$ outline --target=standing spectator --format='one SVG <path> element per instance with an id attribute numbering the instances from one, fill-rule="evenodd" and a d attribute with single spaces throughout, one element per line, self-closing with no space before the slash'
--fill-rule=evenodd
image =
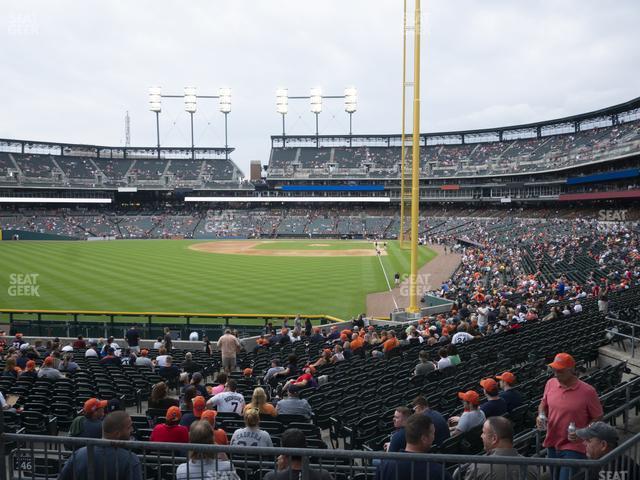
<path id="1" fill-rule="evenodd" d="M 487 401 L 481 404 L 480 409 L 485 413 L 485 418 L 489 418 L 493 416 L 500 416 L 507 413 L 507 404 L 499 395 L 499 388 L 497 382 L 491 378 L 486 378 L 481 381 L 480 384 L 484 390 Z"/>
<path id="2" fill-rule="evenodd" d="M 218 412 L 229 412 L 241 415 L 244 409 L 245 403 L 244 396 L 241 394 L 236 392 L 237 382 L 233 379 L 228 379 L 225 386 L 225 390 L 209 399 L 207 405 L 215 407 Z"/>
<path id="3" fill-rule="evenodd" d="M 191 451 L 189 454 L 189 462 L 181 464 L 177 467 L 175 480 L 208 480 L 212 479 L 221 480 L 239 480 L 238 476 L 235 472 L 232 464 L 228 459 L 225 454 L 217 454 L 213 452 L 201 452 Z M 193 444 L 214 445 L 214 437 L 213 430 L 207 421 L 198 421 L 193 423 L 189 431 L 189 443 Z"/>
<path id="4" fill-rule="evenodd" d="M 276 466 L 277 470 L 269 472 L 264 476 L 264 480 L 283 480 L 298 479 L 302 478 L 302 457 L 297 456 L 279 455 L 277 459 Z M 284 431 L 281 437 L 281 448 L 306 448 L 307 444 L 305 434 L 300 430 L 295 428 L 291 428 Z M 309 479 L 316 480 L 334 480 L 329 472 L 323 469 L 318 470 L 308 468 Z"/>
<path id="5" fill-rule="evenodd" d="M 105 415 L 105 409 L 108 405 L 108 401 L 105 400 L 101 401 L 95 398 L 90 398 L 84 402 L 82 414 L 74 419 L 70 425 L 69 436 L 74 437 L 102 439 L 102 421 Z"/>
<path id="6" fill-rule="evenodd" d="M 375 480 L 395 480 L 402 479 L 421 478 L 451 480 L 451 476 L 444 470 L 442 465 L 425 461 L 391 460 L 383 460 L 377 468 Z M 430 449 L 434 440 L 435 430 L 434 426 L 430 418 L 426 415 L 414 414 L 407 419 L 405 426 L 406 446 L 405 451 L 408 453 L 427 453 Z"/>
<path id="7" fill-rule="evenodd" d="M 139 344 L 140 334 L 138 330 L 137 325 L 134 325 L 126 332 L 125 337 L 127 342 L 130 350 L 135 353 L 138 353 L 140 350 Z"/>
<path id="8" fill-rule="evenodd" d="M 500 382 L 500 386 L 503 392 L 500 392 L 500 397 L 506 402 L 507 408 L 509 413 L 523 404 L 523 398 L 521 393 L 513 386 L 516 381 L 516 376 L 512 373 L 507 371 L 496 377 Z"/>
<path id="9" fill-rule="evenodd" d="M 463 401 L 464 413 L 459 417 L 452 417 L 448 420 L 452 430 L 451 434 L 454 435 L 465 433 L 482 424 L 486 419 L 483 411 L 478 409 L 479 402 L 480 398 L 478 393 L 472 390 L 465 392 L 459 392 L 458 397 Z"/>
<path id="10" fill-rule="evenodd" d="M 568 435 L 568 428 L 571 422 L 579 429 L 587 427 L 590 423 L 600 420 L 603 414 L 603 410 L 597 393 L 593 387 L 578 378 L 575 371 L 575 361 L 572 356 L 566 353 L 558 353 L 550 365 L 554 372 L 554 377 L 547 381 L 544 391 L 543 397 L 538 409 L 540 414 L 545 414 L 547 419 L 547 433 L 543 446 L 547 448 L 547 457 L 552 458 L 586 459 L 586 450 L 584 445 L 575 434 Z M 568 480 L 575 473 L 571 467 L 562 467 L 554 472 L 554 480 Z M 539 414 L 537 420 L 537 428 L 545 428 Z"/>
<path id="11" fill-rule="evenodd" d="M 165 327 L 164 330 L 164 348 L 168 351 L 166 352 L 171 352 L 172 350 L 172 344 L 173 338 L 169 327 Z"/>
<path id="12" fill-rule="evenodd" d="M 165 418 L 166 418 L 166 423 L 160 423 L 155 426 L 150 436 L 150 442 L 156 442 L 179 443 L 189 443 L 189 433 L 188 428 L 180 424 L 182 416 L 179 407 L 173 406 L 168 408 Z"/>
<path id="13" fill-rule="evenodd" d="M 486 420 L 484 423 L 481 437 L 483 442 L 485 452 L 491 456 L 520 457 L 519 453 L 513 446 L 513 427 L 511 421 L 504 417 L 495 416 Z M 467 471 L 465 478 L 467 480 L 499 480 L 522 479 L 522 467 L 517 465 L 481 463 L 479 464 L 472 464 Z M 538 475 L 535 467 L 529 466 L 526 471 L 526 480 L 538 480 Z"/>
<path id="14" fill-rule="evenodd" d="M 304 325 L 305 327 L 305 335 L 306 337 L 310 337 L 312 333 L 312 323 L 310 318 L 306 316 Z"/>
<path id="15" fill-rule="evenodd" d="M 415 413 L 426 415 L 431 418 L 435 428 L 434 444 L 439 445 L 441 444 L 450 437 L 450 431 L 445 418 L 441 413 L 430 408 L 429 404 L 426 398 L 422 396 L 418 396 L 413 402 Z"/>
<path id="16" fill-rule="evenodd" d="M 407 420 L 412 414 L 412 410 L 404 406 L 396 407 L 393 417 L 393 425 L 395 429 L 391 436 L 389 444 L 385 445 L 385 450 L 392 452 L 398 452 L 405 449 L 406 445 L 405 426 Z"/>
<path id="17" fill-rule="evenodd" d="M 101 480 L 111 479 L 128 480 L 142 480 L 142 474 L 141 463 L 137 456 L 129 450 L 112 446 L 94 446 L 93 451 L 94 472 L 88 472 L 89 467 L 87 447 L 83 447 L 78 450 L 72 452 L 70 457 L 65 464 L 59 476 L 59 480 L 67 480 L 87 478 L 93 478 Z M 117 411 L 108 415 L 103 422 L 102 438 L 109 440 L 129 440 L 133 431 L 132 423 L 130 415 L 123 411 Z"/>
<path id="18" fill-rule="evenodd" d="M 228 374 L 235 370 L 236 364 L 236 354 L 240 351 L 241 345 L 238 339 L 232 334 L 230 329 L 226 329 L 223 335 L 218 339 L 218 348 L 221 353 L 222 365 L 224 372 Z"/>
<path id="19" fill-rule="evenodd" d="M 246 427 L 237 430 L 233 433 L 230 444 L 233 445 L 257 447 L 274 447 L 270 436 L 268 432 L 264 431 L 259 428 L 260 414 L 257 409 L 248 409 L 250 410 L 245 410 L 244 419 Z"/>

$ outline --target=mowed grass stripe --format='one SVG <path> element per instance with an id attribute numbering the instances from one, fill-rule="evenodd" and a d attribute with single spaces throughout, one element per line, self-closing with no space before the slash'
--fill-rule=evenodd
<path id="1" fill-rule="evenodd" d="M 38 273 L 42 297 L 9 297 L 6 288 L 0 289 L 0 302 L 7 307 L 24 308 L 183 311 L 214 313 L 326 313 L 346 318 L 364 311 L 366 294 L 387 288 L 376 257 L 261 257 L 209 254 L 187 249 L 194 241 L 138 241 L 108 242 L 5 242 L 0 249 L 0 260 L 3 288 L 9 273 Z M 392 241 L 389 245 L 389 256 L 383 257 L 383 261 L 409 263 Z M 314 239 L 308 243 L 322 242 Z"/>

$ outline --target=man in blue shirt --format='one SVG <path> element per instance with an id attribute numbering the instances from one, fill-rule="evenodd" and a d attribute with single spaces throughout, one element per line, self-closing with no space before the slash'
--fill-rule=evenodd
<path id="1" fill-rule="evenodd" d="M 502 390 L 499 395 L 506 403 L 508 412 L 510 412 L 522 405 L 524 400 L 522 394 L 517 390 L 513 386 L 516 381 L 516 376 L 512 373 L 507 371 L 496 377 L 500 382 L 500 386 Z"/>
<path id="2" fill-rule="evenodd" d="M 421 460 L 416 461 L 410 460 L 383 460 L 377 468 L 375 476 L 376 480 L 397 480 L 401 479 L 405 480 L 420 479 L 438 479 L 451 480 L 451 476 L 446 472 L 441 464 L 429 462 Z M 432 421 L 428 416 L 421 414 L 413 414 L 407 420 L 405 425 L 406 447 L 404 451 L 407 453 L 427 453 L 430 449 L 434 439 L 435 432 L 435 428 Z"/>
<path id="3" fill-rule="evenodd" d="M 435 429 L 435 435 L 433 443 L 435 445 L 440 445 L 447 439 L 450 437 L 450 430 L 448 426 L 447 421 L 441 413 L 430 408 L 427 399 L 422 396 L 418 396 L 413 402 L 414 413 L 416 413 L 425 415 L 432 419 Z"/>
<path id="4" fill-rule="evenodd" d="M 91 473 L 89 469 L 89 459 L 87 447 L 83 447 L 73 452 L 65 464 L 58 478 L 60 480 L 67 480 L 93 478 L 97 480 L 141 480 L 142 476 L 141 463 L 137 456 L 127 449 L 110 446 L 94 446 L 93 451 L 93 464 Z M 116 411 L 108 415 L 103 422 L 103 439 L 112 440 L 130 440 L 133 429 L 130 415 L 124 411 Z"/>
<path id="5" fill-rule="evenodd" d="M 507 406 L 505 401 L 499 397 L 499 388 L 497 382 L 492 378 L 486 378 L 481 381 L 480 384 L 483 388 L 487 399 L 487 401 L 480 405 L 479 409 L 484 412 L 486 418 L 489 418 L 493 416 L 500 416 L 507 413 Z"/>
<path id="6" fill-rule="evenodd" d="M 406 420 L 410 417 L 412 413 L 410 409 L 404 406 L 396 407 L 393 417 L 393 425 L 396 430 L 392 433 L 391 438 L 386 450 L 390 452 L 397 452 L 405 449 L 406 443 L 404 427 Z"/>

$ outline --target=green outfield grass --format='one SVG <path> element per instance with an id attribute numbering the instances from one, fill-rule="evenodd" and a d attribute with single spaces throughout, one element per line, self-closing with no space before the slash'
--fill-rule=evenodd
<path id="1" fill-rule="evenodd" d="M 363 257 L 301 257 L 225 255 L 195 251 L 187 248 L 198 241 L 162 240 L 123 240 L 107 242 L 44 242 L 32 241 L 0 243 L 0 305 L 4 308 L 27 309 L 88 310 L 258 314 L 325 314 L 348 318 L 364 311 L 366 294 L 388 289 L 377 256 Z M 389 242 L 388 255 L 382 257 L 391 284 L 394 272 L 409 273 L 409 252 L 400 249 L 396 242 Z M 337 248 L 347 248 L 348 241 L 315 240 L 277 243 L 267 245 L 296 244 L 296 249 L 307 248 L 314 243 L 330 243 Z M 431 249 L 420 247 L 420 262 L 421 266 L 436 255 Z M 372 248 L 371 244 L 356 241 L 351 246 Z M 37 274 L 27 278 L 23 274 Z"/>

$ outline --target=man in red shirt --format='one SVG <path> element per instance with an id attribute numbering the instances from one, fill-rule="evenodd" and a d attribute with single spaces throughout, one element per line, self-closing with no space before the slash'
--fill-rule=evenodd
<path id="1" fill-rule="evenodd" d="M 602 418 L 603 410 L 597 393 L 593 387 L 578 378 L 575 371 L 575 361 L 572 356 L 566 353 L 559 353 L 549 366 L 554 370 L 554 376 L 546 384 L 542 400 L 539 406 L 539 414 L 545 413 L 547 420 L 547 434 L 543 445 L 547 448 L 547 454 L 549 458 L 586 459 L 586 448 L 575 433 L 569 435 L 568 428 L 572 421 L 577 429 L 581 429 Z M 563 467 L 554 471 L 553 480 L 568 480 L 574 473 L 570 467 Z M 539 415 L 537 421 L 538 428 L 543 429 L 543 425 Z"/>
<path id="2" fill-rule="evenodd" d="M 186 427 L 179 424 L 181 417 L 181 412 L 178 406 L 172 406 L 167 410 L 166 417 L 166 423 L 156 425 L 153 430 L 150 437 L 150 441 L 155 442 L 184 443 L 189 443 L 189 432 Z"/>

